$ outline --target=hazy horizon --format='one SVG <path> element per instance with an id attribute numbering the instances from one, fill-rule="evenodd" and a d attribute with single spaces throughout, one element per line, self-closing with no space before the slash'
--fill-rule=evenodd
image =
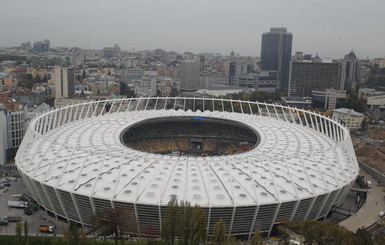
<path id="1" fill-rule="evenodd" d="M 325 58 L 341 58 L 353 49 L 358 58 L 373 58 L 385 56 L 385 50 L 382 43 L 385 39 L 382 16 L 385 8 L 385 1 L 381 0 L 295 0 L 291 1 L 279 0 L 261 2 L 252 0 L 196 0 L 192 1 L 178 0 L 133 0 L 129 1 L 119 0 L 103 0 L 61 1 L 37 0 L 33 1 L 21 0 L 17 1 L 5 0 L 3 4 L 5 10 L 0 16 L 1 38 L 0 47 L 18 47 L 22 42 L 49 39 L 52 47 L 74 47 L 96 49 L 113 46 L 116 42 L 123 50 L 131 50 L 131 46 L 135 45 L 137 50 L 155 49 L 159 48 L 169 51 L 201 53 L 206 52 L 228 54 L 232 51 L 247 56 L 260 56 L 261 40 L 262 33 L 270 31 L 270 27 L 286 27 L 289 32 L 293 33 L 293 53 L 300 51 Z"/>

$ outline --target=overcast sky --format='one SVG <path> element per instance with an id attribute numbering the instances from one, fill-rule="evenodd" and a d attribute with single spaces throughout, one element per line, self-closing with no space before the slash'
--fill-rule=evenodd
<path id="1" fill-rule="evenodd" d="M 21 42 L 49 39 L 52 47 L 60 46 L 85 48 L 88 42 L 90 49 L 99 49 L 117 44 L 123 49 L 130 49 L 133 44 L 139 50 L 162 48 L 167 51 L 216 52 L 228 54 L 233 50 L 241 55 L 260 56 L 261 34 L 268 31 L 270 27 L 286 27 L 293 35 L 293 54 L 297 51 L 314 54 L 319 53 L 320 57 L 339 58 L 353 49 L 359 58 L 385 57 L 385 0 L 218 0 L 61 0 L 2 0 L 0 15 L 0 47 L 9 46 L 19 46 Z"/>

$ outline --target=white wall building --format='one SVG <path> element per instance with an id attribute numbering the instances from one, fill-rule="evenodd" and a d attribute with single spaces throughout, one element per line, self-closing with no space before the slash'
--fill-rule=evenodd
<path id="1" fill-rule="evenodd" d="M 23 139 L 27 126 L 27 122 L 26 118 L 27 112 L 26 107 L 23 107 L 23 105 L 14 105 L 17 107 L 11 110 L 3 109 L 0 113 L 0 164 L 3 164 L 11 158 L 15 154 Z"/>
<path id="2" fill-rule="evenodd" d="M 361 128 L 361 124 L 365 116 L 364 114 L 357 112 L 352 109 L 342 108 L 337 109 L 333 110 L 333 120 L 339 121 L 340 122 L 346 126 L 349 130 L 356 130 Z"/>
<path id="3" fill-rule="evenodd" d="M 66 98 L 70 98 L 75 96 L 75 88 L 74 90 L 75 82 L 75 76 L 74 69 L 73 67 L 69 67 L 55 66 L 55 98 L 59 98 L 63 97 Z"/>

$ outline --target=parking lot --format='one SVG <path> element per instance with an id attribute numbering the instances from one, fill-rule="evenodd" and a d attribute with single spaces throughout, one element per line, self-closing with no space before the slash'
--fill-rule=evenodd
<path id="1" fill-rule="evenodd" d="M 58 235 L 63 235 L 64 231 L 68 230 L 68 224 L 65 222 L 57 220 L 55 217 L 50 217 L 49 215 L 39 208 L 39 211 L 34 211 L 32 215 L 26 215 L 23 208 L 12 208 L 8 207 L 8 200 L 16 201 L 17 199 L 13 198 L 12 195 L 23 194 L 29 195 L 26 187 L 21 179 L 17 178 L 15 182 L 9 180 L 10 186 L 0 189 L 0 217 L 2 221 L 5 216 L 20 216 L 23 221 L 27 221 L 29 225 L 29 234 L 35 234 L 47 236 Z M 0 226 L 0 234 L 15 234 L 16 222 L 10 222 L 5 226 Z M 39 232 L 39 225 L 57 226 L 54 234 L 50 234 L 44 233 Z M 0 186 L 3 186 L 5 179 L 0 177 Z"/>

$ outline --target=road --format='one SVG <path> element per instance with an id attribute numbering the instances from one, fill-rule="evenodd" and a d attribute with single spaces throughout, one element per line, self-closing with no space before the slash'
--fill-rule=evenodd
<path id="1" fill-rule="evenodd" d="M 365 203 L 358 212 L 355 213 L 351 216 L 344 220 L 338 224 L 346 228 L 351 231 L 355 232 L 359 228 L 365 227 L 365 228 L 370 226 L 376 222 L 379 218 L 378 214 L 382 211 L 385 211 L 385 188 L 382 184 L 377 184 L 377 180 L 373 178 L 367 173 L 365 171 L 361 170 L 366 179 L 372 181 L 372 188 L 369 188 L 368 191 L 367 198 Z"/>

